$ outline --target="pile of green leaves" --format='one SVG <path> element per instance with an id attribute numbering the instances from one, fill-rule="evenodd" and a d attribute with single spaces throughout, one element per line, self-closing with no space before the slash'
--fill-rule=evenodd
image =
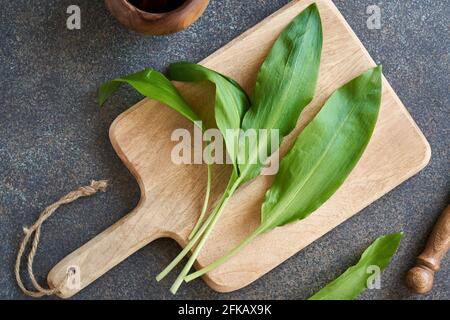
<path id="1" fill-rule="evenodd" d="M 321 19 L 317 6 L 313 4 L 307 8 L 289 24 L 276 41 L 261 67 L 258 74 L 255 88 L 251 100 L 235 80 L 202 66 L 186 62 L 177 63 L 170 65 L 169 79 L 186 82 L 211 81 L 215 86 L 215 117 L 216 123 L 224 138 L 227 152 L 233 164 L 233 170 L 226 188 L 216 206 L 206 218 L 211 180 L 211 169 L 208 165 L 208 185 L 202 212 L 185 248 L 157 277 L 158 281 L 162 280 L 189 252 L 194 249 L 186 265 L 170 289 L 175 294 L 183 281 L 190 281 L 214 269 L 229 259 L 258 236 L 275 228 L 306 218 L 327 200 L 341 185 L 357 163 L 369 142 L 377 120 L 381 98 L 381 66 L 371 69 L 351 81 L 332 94 L 319 113 L 298 137 L 290 151 L 282 160 L 273 184 L 267 192 L 262 206 L 260 226 L 241 243 L 224 256 L 203 269 L 188 275 L 194 263 L 230 199 L 240 186 L 258 176 L 265 165 L 265 161 L 257 161 L 262 153 L 266 160 L 284 139 L 295 127 L 301 113 L 314 97 L 319 71 L 323 40 Z M 174 109 L 194 123 L 200 120 L 169 80 L 156 70 L 147 69 L 140 72 L 104 83 L 99 90 L 99 103 L 103 104 L 110 95 L 123 83 L 127 83 L 145 96 L 158 101 Z M 259 129 L 274 130 L 279 134 L 278 144 L 274 146 L 260 136 L 256 148 L 250 148 L 238 129 L 245 131 L 254 128 L 259 135 Z M 235 134 L 230 135 L 228 129 L 234 129 Z"/>

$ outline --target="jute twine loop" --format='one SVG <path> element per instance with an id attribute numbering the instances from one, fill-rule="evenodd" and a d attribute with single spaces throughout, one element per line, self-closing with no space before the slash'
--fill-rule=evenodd
<path id="1" fill-rule="evenodd" d="M 71 192 L 66 195 L 53 204 L 47 207 L 40 215 L 36 222 L 30 228 L 24 228 L 25 237 L 22 241 L 17 255 L 15 267 L 15 274 L 18 285 L 25 295 L 37 298 L 56 294 L 67 279 L 68 275 L 60 285 L 52 289 L 43 288 L 37 281 L 33 272 L 33 261 L 39 244 L 42 224 L 61 206 L 72 202 L 81 197 L 87 197 L 106 190 L 108 183 L 105 179 L 98 181 L 92 181 L 90 185 L 82 187 L 77 190 Z M 20 273 L 21 262 L 25 249 L 34 233 L 31 249 L 27 261 L 27 270 L 33 286 L 36 291 L 28 290 L 24 285 Z"/>

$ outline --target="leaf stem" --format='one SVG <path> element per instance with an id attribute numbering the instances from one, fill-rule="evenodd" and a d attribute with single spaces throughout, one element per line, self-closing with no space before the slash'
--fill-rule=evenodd
<path id="1" fill-rule="evenodd" d="M 214 218 L 215 214 L 220 208 L 222 204 L 226 198 L 231 188 L 236 180 L 236 172 L 233 172 L 232 176 L 231 176 L 227 186 L 221 198 L 214 209 L 208 217 L 194 237 L 190 240 L 186 246 L 177 256 L 161 273 L 157 275 L 156 280 L 160 281 L 168 275 L 173 269 L 190 251 L 193 248 Z"/>
<path id="2" fill-rule="evenodd" d="M 158 282 L 165 278 L 181 260 L 185 257 L 198 241 L 210 223 L 213 219 L 215 213 L 221 205 L 223 201 L 223 197 L 214 210 L 209 216 L 202 226 L 192 239 L 191 239 L 186 246 L 177 256 L 162 272 L 157 275 L 156 279 Z"/>
<path id="3" fill-rule="evenodd" d="M 225 191 L 223 200 L 217 210 L 209 216 L 213 219 L 204 223 L 203 227 L 206 226 L 206 230 L 203 235 L 202 238 L 196 247 L 194 251 L 190 257 L 187 263 L 175 281 L 170 290 L 174 295 L 181 285 L 185 277 L 189 272 L 200 253 L 215 225 L 221 216 L 226 205 L 234 193 L 241 183 L 241 179 L 237 179 L 231 187 Z M 204 232 L 198 232 L 195 237 L 196 239 L 199 234 Z"/>
<path id="4" fill-rule="evenodd" d="M 195 226 L 191 232 L 187 240 L 191 240 L 195 235 L 199 229 L 200 228 L 205 216 L 206 212 L 208 208 L 209 201 L 211 189 L 212 171 L 212 165 L 208 163 L 207 168 L 207 188 L 206 190 L 204 202 L 201 213 Z"/>
<path id="5" fill-rule="evenodd" d="M 245 247 L 251 242 L 259 235 L 263 232 L 262 225 L 256 229 L 247 237 L 239 244 L 223 256 L 207 266 L 187 276 L 183 279 L 187 282 L 189 282 L 213 270 L 222 264 L 226 262 L 232 257 Z"/>

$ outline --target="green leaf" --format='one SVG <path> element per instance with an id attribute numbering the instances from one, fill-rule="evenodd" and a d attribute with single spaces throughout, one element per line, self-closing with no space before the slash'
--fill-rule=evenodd
<path id="1" fill-rule="evenodd" d="M 377 67 L 366 72 L 348 83 L 339 89 L 331 96 L 322 109 L 297 138 L 291 150 L 281 161 L 280 168 L 272 186 L 267 192 L 262 208 L 262 216 L 260 226 L 237 246 L 225 255 L 206 267 L 185 277 L 185 281 L 190 281 L 214 269 L 229 259 L 261 234 L 277 227 L 305 218 L 325 202 L 339 188 L 350 173 L 362 155 L 372 135 L 377 119 L 381 102 L 382 84 L 381 67 Z"/>
<path id="2" fill-rule="evenodd" d="M 131 85 L 137 91 L 148 98 L 156 100 L 177 111 L 186 118 L 191 121 L 202 130 L 204 129 L 200 122 L 200 118 L 192 109 L 179 93 L 173 84 L 161 73 L 152 69 L 145 69 L 145 70 L 109 81 L 105 83 L 99 88 L 98 95 L 98 102 L 101 107 L 111 95 L 124 83 Z M 197 224 L 193 230 L 193 234 L 198 229 L 200 224 L 203 220 L 207 210 L 209 201 L 212 181 L 212 165 L 207 164 L 207 186 L 203 206 Z"/>
<path id="3" fill-rule="evenodd" d="M 396 233 L 394 234 L 386 235 L 379 238 L 367 249 L 363 253 L 358 263 L 348 269 L 340 276 L 317 293 L 308 299 L 311 300 L 352 300 L 357 298 L 360 294 L 366 290 L 368 278 L 373 275 L 368 268 L 372 266 L 377 266 L 382 271 L 388 266 L 400 243 L 404 233 Z"/>
<path id="4" fill-rule="evenodd" d="M 332 95 L 318 114 L 299 136 L 288 154 L 282 159 L 279 171 L 272 186 L 268 191 L 262 207 L 262 228 L 266 231 L 305 218 L 323 204 L 339 188 L 355 166 L 362 155 L 372 135 L 377 119 L 381 102 L 382 84 L 381 66 L 368 71 L 346 84 Z"/>
<path id="5" fill-rule="evenodd" d="M 226 144 L 228 153 L 237 170 L 236 161 L 239 133 L 243 116 L 249 107 L 250 102 L 247 95 L 237 82 L 230 78 L 200 65 L 187 62 L 179 62 L 170 65 L 169 69 L 170 78 L 173 80 L 186 82 L 209 81 L 215 84 L 216 89 L 215 108 L 215 117 L 217 125 L 223 136 Z M 230 129 L 233 131 L 226 131 Z"/>
<path id="6" fill-rule="evenodd" d="M 278 38 L 264 62 L 259 72 L 253 96 L 253 105 L 245 115 L 242 126 L 244 132 L 250 129 L 256 129 L 279 130 L 280 140 L 291 132 L 295 127 L 301 112 L 313 99 L 319 72 L 323 39 L 322 32 L 321 18 L 316 4 L 312 4 L 293 20 Z M 259 175 L 263 165 L 258 156 L 262 147 L 262 154 L 270 155 L 270 150 L 275 151 L 279 146 L 274 146 L 261 144 L 249 153 L 245 151 L 245 140 L 241 140 L 241 147 L 242 152 L 239 169 L 244 176 L 243 183 Z"/>
<path id="7" fill-rule="evenodd" d="M 161 73 L 152 69 L 145 69 L 145 70 L 109 81 L 105 83 L 99 88 L 98 95 L 98 102 L 101 107 L 111 95 L 119 88 L 122 83 L 126 83 L 132 86 L 137 91 L 144 96 L 158 101 L 177 111 L 185 117 L 194 123 L 200 121 L 200 119 L 182 97 L 172 83 Z"/>
<path id="8" fill-rule="evenodd" d="M 253 97 L 252 106 L 245 114 L 242 124 L 242 132 L 239 136 L 239 143 L 237 152 L 238 172 L 239 176 L 230 189 L 226 191 L 228 200 L 240 185 L 256 177 L 260 172 L 268 156 L 278 148 L 280 140 L 295 128 L 299 115 L 307 104 L 313 99 L 319 71 L 322 46 L 322 31 L 321 20 L 317 7 L 314 3 L 306 9 L 291 22 L 279 36 L 265 60 L 259 71 Z M 190 269 L 209 235 L 220 217 L 227 202 L 227 200 L 221 204 L 219 209 L 213 213 L 212 220 L 205 230 L 203 236 L 185 267 L 170 290 L 176 292 L 184 276 L 186 280 L 190 277 L 185 277 Z M 272 143 L 271 138 L 279 133 L 278 140 Z M 250 242 L 252 237 L 245 239 Z"/>
<path id="9" fill-rule="evenodd" d="M 237 126 L 237 117 L 233 112 L 234 118 L 221 116 L 217 119 L 217 105 L 230 113 L 234 110 L 229 108 L 234 104 L 224 100 L 226 96 L 230 97 L 230 91 L 222 92 L 227 95 L 222 98 L 220 88 L 235 88 L 236 82 L 229 78 L 225 80 L 214 73 L 207 72 L 200 72 L 203 76 L 190 74 L 185 70 L 180 70 L 177 78 L 182 80 L 186 76 L 200 80 L 205 80 L 205 73 L 209 76 L 214 75 L 213 80 L 207 79 L 216 83 L 216 122 L 221 119 L 225 119 L 224 124 L 225 129 L 242 127 L 244 133 L 232 137 L 232 141 L 226 141 L 228 151 L 234 163 L 238 164 L 236 179 L 225 192 L 226 199 L 212 215 L 208 226 L 202 230 L 203 235 L 185 267 L 170 290 L 175 293 L 192 266 L 200 251 L 223 211 L 228 200 L 239 186 L 257 176 L 265 162 L 265 157 L 278 148 L 278 144 L 272 148 L 269 137 L 274 133 L 273 129 L 283 137 L 292 131 L 302 110 L 313 98 L 319 70 L 322 42 L 322 30 L 320 18 L 317 7 L 313 5 L 306 9 L 282 32 L 262 66 L 258 75 L 252 107 L 245 114 L 242 125 Z M 249 145 L 247 137 L 247 133 L 254 133 L 258 141 L 256 146 Z M 238 142 L 233 150 L 228 149 L 228 144 Z M 262 132 L 257 129 L 268 129 Z M 224 132 L 218 122 L 219 129 Z"/>

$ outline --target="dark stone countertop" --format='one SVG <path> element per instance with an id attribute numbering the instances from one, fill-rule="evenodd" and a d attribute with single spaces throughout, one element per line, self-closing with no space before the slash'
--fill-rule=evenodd
<path id="1" fill-rule="evenodd" d="M 108 192 L 63 208 L 45 224 L 35 267 L 41 281 L 56 262 L 116 221 L 135 207 L 139 198 L 138 185 L 113 151 L 108 138 L 108 127 L 116 116 L 141 98 L 131 90 L 123 90 L 106 109 L 99 110 L 95 104 L 96 87 L 105 80 L 150 66 L 162 70 L 171 62 L 183 59 L 193 61 L 201 60 L 288 2 L 284 0 L 228 1 L 213 0 L 203 17 L 187 31 L 165 37 L 144 37 L 124 29 L 107 13 L 102 0 L 46 0 L 32 1 L 18 0 L 4 2 L 0 11 L 0 71 L 1 75 L 0 104 L 0 299 L 24 298 L 14 281 L 13 267 L 23 226 L 32 224 L 44 207 L 69 191 L 87 183 L 93 178 L 106 178 L 113 182 Z M 376 61 L 384 65 L 384 73 L 430 142 L 433 152 L 432 161 L 424 170 L 248 287 L 229 294 L 217 294 L 200 280 L 183 287 L 175 298 L 169 293 L 170 280 L 157 285 L 154 277 L 180 250 L 173 240 L 161 239 L 145 247 L 76 296 L 80 299 L 182 299 L 229 299 L 234 298 L 269 299 L 304 299 L 333 279 L 358 259 L 362 251 L 379 235 L 404 230 L 406 236 L 392 264 L 382 275 L 382 289 L 365 291 L 361 299 L 450 299 L 450 258 L 444 261 L 432 292 L 424 296 L 413 295 L 404 286 L 404 276 L 423 247 L 426 238 L 437 218 L 449 201 L 450 181 L 449 151 L 450 137 L 449 113 L 450 109 L 449 34 L 450 4 L 448 0 L 373 1 L 365 0 L 334 0 Z M 66 9 L 72 3 L 81 7 L 82 29 L 71 31 L 66 28 Z M 382 10 L 382 30 L 368 30 L 366 8 L 373 3 L 380 5 Z"/>

